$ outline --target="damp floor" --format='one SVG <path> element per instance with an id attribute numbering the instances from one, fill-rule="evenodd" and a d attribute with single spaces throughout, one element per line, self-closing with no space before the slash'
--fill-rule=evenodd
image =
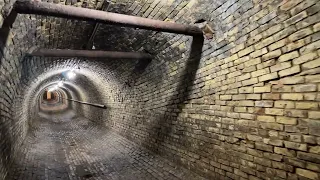
<path id="1" fill-rule="evenodd" d="M 86 179 L 103 180 L 150 180 L 157 179 L 174 180 L 178 179 L 189 180 L 202 180 L 203 178 L 195 174 L 184 168 L 180 167 L 161 157 L 139 146 L 109 129 L 100 126 L 84 118 L 71 115 L 65 117 L 43 116 L 30 131 L 23 144 L 20 149 L 20 151 L 16 157 L 8 175 L 6 180 L 78 180 Z"/>

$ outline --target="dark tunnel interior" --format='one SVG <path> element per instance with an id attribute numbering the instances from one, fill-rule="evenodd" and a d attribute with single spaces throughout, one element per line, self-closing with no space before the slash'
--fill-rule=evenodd
<path id="1" fill-rule="evenodd" d="M 84 179 L 105 180 L 206 180 L 320 180 L 320 1 L 316 0 L 76 0 L 0 0 L 0 180 L 80 180 Z"/>

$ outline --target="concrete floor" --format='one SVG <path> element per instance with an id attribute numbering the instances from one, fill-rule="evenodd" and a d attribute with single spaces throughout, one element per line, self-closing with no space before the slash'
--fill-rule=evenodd
<path id="1" fill-rule="evenodd" d="M 180 179 L 187 180 L 201 180 L 202 178 L 186 169 L 179 167 L 160 157 L 140 147 L 132 142 L 110 130 L 95 124 L 83 118 L 69 115 L 67 117 L 53 118 L 55 119 L 44 118 L 37 123 L 35 128 L 31 130 L 26 139 L 7 177 L 8 180 L 52 180 L 61 179 L 65 180 L 70 179 L 121 180 L 163 179 L 170 180 Z"/>

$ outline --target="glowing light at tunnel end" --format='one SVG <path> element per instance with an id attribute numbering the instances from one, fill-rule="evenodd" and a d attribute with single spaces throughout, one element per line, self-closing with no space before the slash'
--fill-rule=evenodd
<path id="1" fill-rule="evenodd" d="M 68 79 L 74 79 L 76 75 L 76 73 L 72 71 L 69 71 L 67 74 Z"/>
<path id="2" fill-rule="evenodd" d="M 58 83 L 58 87 L 62 87 L 63 86 L 63 82 L 61 81 L 59 82 Z"/>

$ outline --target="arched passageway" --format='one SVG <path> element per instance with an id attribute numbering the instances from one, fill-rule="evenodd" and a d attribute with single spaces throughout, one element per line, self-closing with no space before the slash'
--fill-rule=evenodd
<path id="1" fill-rule="evenodd" d="M 123 0 L 111 1 L 89 0 L 57 0 L 51 1 L 9 0 L 0 3 L 0 179 L 8 180 L 19 179 L 33 180 L 52 179 L 131 179 L 170 179 L 256 180 L 261 179 L 320 180 L 320 175 L 320 79 L 320 2 L 316 0 L 161 0 Z"/>

